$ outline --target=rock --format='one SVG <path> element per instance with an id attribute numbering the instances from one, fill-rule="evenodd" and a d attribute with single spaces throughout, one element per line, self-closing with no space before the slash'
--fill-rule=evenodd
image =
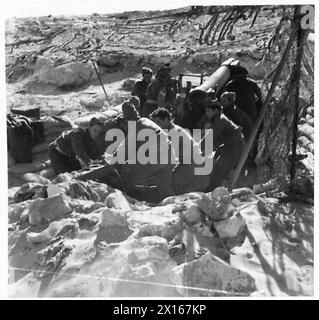
<path id="1" fill-rule="evenodd" d="M 69 195 L 73 198 L 78 199 L 91 200 L 95 202 L 100 202 L 100 198 L 98 194 L 91 188 L 90 183 L 85 182 L 81 181 L 75 181 L 71 183 L 70 182 L 68 194 Z"/>
<path id="2" fill-rule="evenodd" d="M 117 190 L 117 191 L 108 195 L 106 199 L 105 198 L 105 203 L 107 207 L 116 209 L 122 212 L 125 212 L 132 211 L 132 207 L 131 206 L 123 194 L 123 193 Z"/>
<path id="3" fill-rule="evenodd" d="M 79 226 L 80 229 L 91 231 L 101 222 L 101 213 L 99 212 L 93 212 L 89 214 L 82 214 L 72 215 L 73 217 L 77 219 Z"/>
<path id="4" fill-rule="evenodd" d="M 239 212 L 227 219 L 220 221 L 214 223 L 214 227 L 218 234 L 220 238 L 224 239 L 225 238 L 232 238 L 237 236 L 243 231 L 246 226 L 246 222 L 243 216 L 242 216 Z"/>
<path id="5" fill-rule="evenodd" d="M 65 192 L 62 188 L 55 184 L 49 184 L 47 188 L 47 194 L 49 198 L 57 195 L 62 194 Z"/>
<path id="6" fill-rule="evenodd" d="M 227 189 L 223 187 L 217 187 L 212 193 L 205 195 L 197 202 L 199 207 L 213 220 L 221 220 L 225 219 L 232 213 L 233 209 L 231 202 L 231 196 Z"/>
<path id="7" fill-rule="evenodd" d="M 65 64 L 61 66 L 55 67 L 50 68 L 41 73 L 36 75 L 32 80 L 39 83 L 44 83 L 49 85 L 53 85 L 55 88 L 59 88 L 63 89 L 79 87 L 87 83 L 87 82 L 96 78 L 96 75 L 94 70 L 92 64 L 79 62 L 72 62 L 74 63 Z"/>
<path id="8" fill-rule="evenodd" d="M 95 191 L 98 195 L 100 197 L 100 201 L 103 202 L 105 202 L 106 198 L 112 193 L 116 190 L 112 187 L 108 185 L 94 181 L 90 181 L 90 185 L 91 189 Z"/>
<path id="9" fill-rule="evenodd" d="M 94 202 L 90 200 L 75 199 L 71 198 L 68 201 L 69 204 L 72 209 L 75 213 L 92 213 L 92 212 L 105 206 L 103 203 L 99 202 Z"/>
<path id="10" fill-rule="evenodd" d="M 157 223 L 148 224 L 141 226 L 137 235 L 138 237 L 153 236 L 157 236 L 165 238 L 167 241 L 171 241 L 178 234 L 182 231 L 184 227 L 182 223 L 179 221 L 175 221 L 175 224 L 173 221 L 172 223 L 168 222 L 167 224 L 155 224 Z"/>
<path id="11" fill-rule="evenodd" d="M 15 186 L 17 187 L 12 187 L 8 189 L 8 201 L 9 205 L 15 203 L 14 197 L 15 195 L 21 187 L 19 186 Z"/>
<path id="12" fill-rule="evenodd" d="M 169 255 L 178 265 L 185 262 L 186 254 L 186 248 L 184 243 L 182 242 L 176 242 L 175 239 L 169 243 Z"/>
<path id="13" fill-rule="evenodd" d="M 204 215 L 200 208 L 197 205 L 193 204 L 191 206 L 187 208 L 185 212 L 182 213 L 182 218 L 185 219 L 186 223 L 191 224 L 193 224 L 192 225 L 197 223 L 203 221 Z"/>
<path id="14" fill-rule="evenodd" d="M 217 187 L 219 188 L 215 188 L 211 194 L 211 197 L 214 201 L 223 203 L 227 203 L 228 204 L 231 200 L 231 195 L 229 191 L 226 188 L 222 187 Z"/>
<path id="15" fill-rule="evenodd" d="M 108 243 L 118 243 L 126 240 L 133 232 L 129 226 L 126 219 L 127 219 L 126 214 L 121 212 L 118 210 L 111 208 L 105 208 L 101 213 L 101 222 L 95 242 L 97 246 L 101 241 Z"/>
<path id="16" fill-rule="evenodd" d="M 19 189 L 14 195 L 14 202 L 17 203 L 22 202 L 26 200 L 40 198 L 45 198 L 47 195 L 47 187 L 39 183 L 34 183 L 30 182 L 32 183 L 26 183 L 22 185 Z"/>
<path id="17" fill-rule="evenodd" d="M 211 231 L 209 227 L 205 224 L 201 222 L 199 222 L 193 226 L 193 230 L 199 235 L 202 237 L 210 238 L 214 238 L 215 237 L 213 233 Z"/>
<path id="18" fill-rule="evenodd" d="M 171 280 L 177 285 L 181 284 L 190 288 L 183 288 L 180 292 L 185 296 L 230 296 L 237 293 L 248 295 L 255 291 L 256 287 L 254 279 L 248 274 L 233 267 L 217 257 L 213 256 L 208 252 L 198 259 L 178 266 L 173 269 L 171 275 Z M 206 289 L 207 290 L 201 290 L 191 289 L 192 287 Z M 216 291 L 208 291 L 210 290 L 218 290 Z"/>
<path id="19" fill-rule="evenodd" d="M 21 219 L 21 215 L 24 211 L 28 212 L 28 209 L 32 202 L 36 200 L 26 200 L 28 201 L 21 202 L 17 204 L 15 204 L 9 205 L 8 215 L 9 221 L 9 223 L 11 223 L 19 221 Z"/>
<path id="20" fill-rule="evenodd" d="M 73 296 L 90 297 L 107 297 L 140 296 L 148 297 L 161 296 L 165 297 L 170 296 L 178 296 L 175 287 L 169 280 L 169 275 L 172 268 L 177 265 L 169 258 L 167 241 L 159 237 L 145 237 L 138 239 L 129 239 L 120 243 L 114 244 L 106 244 L 97 250 L 92 244 L 91 240 L 68 240 L 68 245 L 73 247 L 72 251 L 64 259 L 61 274 L 57 274 L 51 282 L 49 287 L 44 291 L 43 296 L 50 297 L 69 297 Z M 70 273 L 70 276 L 64 277 L 63 272 Z"/>
<path id="21" fill-rule="evenodd" d="M 63 219 L 59 221 L 54 221 L 50 223 L 48 227 L 43 231 L 39 233 L 35 232 L 31 232 L 27 233 L 26 238 L 27 241 L 31 243 L 38 243 L 47 242 L 53 239 L 53 238 L 67 234 L 72 238 L 77 234 L 78 228 L 78 224 L 76 220 L 77 219 Z"/>
<path id="22" fill-rule="evenodd" d="M 164 206 L 170 204 L 174 204 L 178 205 L 179 204 L 183 204 L 187 201 L 192 200 L 198 200 L 202 198 L 205 194 L 201 192 L 190 192 L 192 193 L 188 193 L 181 195 L 176 196 L 172 196 L 165 198 L 158 204 Z"/>
<path id="23" fill-rule="evenodd" d="M 93 96 L 91 97 L 84 97 L 80 99 L 80 104 L 85 107 L 85 108 L 94 110 L 95 109 L 102 109 L 106 101 L 106 97 L 100 96 Z"/>
<path id="24" fill-rule="evenodd" d="M 28 214 L 29 218 L 29 222 L 34 225 L 39 225 L 52 222 L 51 221 L 57 220 L 71 213 L 72 210 L 65 196 L 61 194 L 62 195 L 57 195 L 50 198 L 44 199 L 37 199 L 33 201 L 29 209 L 29 213 Z"/>
<path id="25" fill-rule="evenodd" d="M 170 270 L 177 265 L 169 258 L 168 244 L 165 239 L 158 237 L 144 237 L 133 241 L 129 248 L 129 253 L 127 256 L 127 260 L 117 278 L 129 280 L 124 282 L 120 281 L 116 282 L 111 294 L 111 296 L 120 297 L 124 296 L 141 297 L 149 297 L 160 296 L 164 297 L 171 296 L 178 296 L 174 285 L 173 287 L 169 280 Z"/>
<path id="26" fill-rule="evenodd" d="M 214 215 L 215 206 L 214 203 L 210 197 L 205 194 L 200 198 L 196 202 L 200 209 L 206 214 L 211 217 L 211 216 L 215 216 Z"/>
<path id="27" fill-rule="evenodd" d="M 134 229 L 139 229 L 138 237 L 153 236 L 159 236 L 164 238 L 169 241 L 171 240 L 184 229 L 184 224 L 179 214 L 173 214 L 172 211 L 173 206 L 169 205 L 168 206 L 151 208 L 147 210 L 139 211 L 135 211 L 128 213 L 128 218 L 127 220 L 130 226 Z"/>
<path id="28" fill-rule="evenodd" d="M 102 219 L 101 220 L 101 226 L 106 227 L 118 226 L 127 227 L 128 225 L 127 218 L 126 214 L 118 210 L 109 208 L 105 208 L 101 214 Z"/>

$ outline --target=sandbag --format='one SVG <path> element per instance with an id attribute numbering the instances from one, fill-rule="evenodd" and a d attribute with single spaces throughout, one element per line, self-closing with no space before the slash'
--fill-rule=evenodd
<path id="1" fill-rule="evenodd" d="M 75 120 L 75 123 L 81 127 L 85 127 L 89 124 L 90 120 L 94 117 L 98 119 L 105 120 L 107 120 L 115 117 L 119 115 L 122 111 L 122 107 L 121 105 L 117 105 L 117 106 L 110 108 L 105 111 L 86 114 L 82 116 Z"/>
<path id="2" fill-rule="evenodd" d="M 108 109 L 107 110 L 102 112 L 103 114 L 109 118 L 112 118 L 118 115 L 122 112 L 122 105 L 119 105 L 112 108 Z"/>
<path id="3" fill-rule="evenodd" d="M 47 185 L 51 183 L 52 182 L 48 179 L 39 175 L 40 174 L 34 173 L 28 172 L 30 173 L 25 173 L 22 177 L 23 181 L 27 182 L 31 182 L 38 183 L 43 185 Z"/>
<path id="4" fill-rule="evenodd" d="M 41 119 L 43 123 L 43 127 L 45 131 L 51 128 L 56 127 L 74 127 L 74 122 L 66 116 L 49 116 L 41 118 Z"/>
<path id="5" fill-rule="evenodd" d="M 59 117 L 57 116 L 49 116 L 41 119 L 42 123 L 43 121 L 43 126 L 44 134 L 46 137 L 51 134 L 55 133 L 59 134 L 63 132 L 64 131 L 69 130 L 75 127 L 75 123 L 66 116 Z"/>
<path id="6" fill-rule="evenodd" d="M 45 177 L 43 178 L 51 179 L 56 176 L 56 174 L 53 168 L 51 167 L 45 169 L 39 172 L 40 176 Z"/>
<path id="7" fill-rule="evenodd" d="M 76 119 L 75 122 L 79 127 L 87 127 L 91 119 L 94 118 L 94 117 L 103 121 L 105 121 L 109 118 L 107 116 L 102 113 L 90 113 L 92 114 L 87 114 L 83 116 Z"/>

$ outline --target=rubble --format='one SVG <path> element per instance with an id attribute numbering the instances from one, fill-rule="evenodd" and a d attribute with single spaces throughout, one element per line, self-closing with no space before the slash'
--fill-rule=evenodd
<path id="1" fill-rule="evenodd" d="M 39 225 L 52 222 L 51 221 L 57 220 L 71 213 L 72 210 L 66 198 L 66 197 L 62 194 L 45 199 L 37 199 L 32 202 L 30 207 L 28 210 L 28 215 L 30 224 L 35 225 Z"/>
<path id="2" fill-rule="evenodd" d="M 231 203 L 231 196 L 227 189 L 223 187 L 218 187 L 212 192 L 206 195 L 203 195 L 197 202 L 199 207 L 213 220 L 221 220 L 225 219 L 231 215 L 233 211 L 234 207 Z"/>
<path id="3" fill-rule="evenodd" d="M 233 294 L 240 294 L 249 295 L 257 289 L 253 278 L 248 274 L 235 268 L 218 258 L 212 255 L 208 252 L 197 260 L 182 264 L 176 267 L 172 271 L 172 280 L 178 285 L 183 284 L 184 286 L 190 288 L 181 289 L 180 292 L 183 296 L 211 296 Z M 199 290 L 201 289 L 208 289 L 206 290 Z M 197 288 L 198 290 L 192 288 Z"/>
<path id="4" fill-rule="evenodd" d="M 236 237 L 243 231 L 246 226 L 246 224 L 245 220 L 242 215 L 238 212 L 229 218 L 221 221 L 216 222 L 215 221 L 213 225 L 218 234 L 221 239 L 228 238 L 232 238 Z"/>
<path id="5" fill-rule="evenodd" d="M 25 183 L 20 187 L 14 195 L 13 198 L 14 202 L 17 203 L 22 202 L 26 200 L 40 198 L 45 198 L 47 195 L 47 187 L 42 184 L 38 183 Z"/>
<path id="6" fill-rule="evenodd" d="M 117 192 L 112 193 L 106 197 L 105 202 L 105 203 L 107 207 L 116 209 L 123 212 L 127 212 L 132 210 L 132 208 L 131 206 L 125 197 L 122 192 L 117 191 Z"/>
<path id="7" fill-rule="evenodd" d="M 69 219 L 63 219 L 58 221 L 54 221 L 50 223 L 48 227 L 43 231 L 38 233 L 36 232 L 31 232 L 27 233 L 26 238 L 26 240 L 30 243 L 37 243 L 48 242 L 59 236 L 61 236 L 67 234 L 72 238 L 76 235 L 78 227 L 78 223 L 76 219 L 73 218 Z"/>
<path id="8" fill-rule="evenodd" d="M 46 68 L 45 73 L 43 69 L 42 72 L 35 75 L 27 82 L 25 86 L 29 87 L 35 83 L 42 83 L 53 86 L 53 88 L 59 88 L 64 90 L 68 89 L 72 89 L 80 87 L 92 80 L 96 78 L 96 74 L 92 65 L 88 63 L 76 62 L 66 64 L 56 67 Z"/>

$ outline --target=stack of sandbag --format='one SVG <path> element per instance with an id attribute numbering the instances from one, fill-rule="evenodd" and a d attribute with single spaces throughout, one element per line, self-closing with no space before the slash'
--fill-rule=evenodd
<path id="1" fill-rule="evenodd" d="M 88 126 L 89 123 L 92 118 L 96 118 L 102 120 L 102 121 L 106 121 L 117 116 L 122 112 L 121 105 L 120 105 L 108 109 L 102 112 L 100 112 L 88 113 L 80 117 L 75 120 L 75 124 L 80 127 L 84 127 Z"/>
<path id="2" fill-rule="evenodd" d="M 100 120 L 105 121 L 109 118 L 108 117 L 102 113 L 96 112 L 98 113 L 88 113 L 84 115 L 81 116 L 75 120 L 75 124 L 78 126 L 83 128 L 88 126 L 89 123 L 92 118 L 96 118 Z"/>

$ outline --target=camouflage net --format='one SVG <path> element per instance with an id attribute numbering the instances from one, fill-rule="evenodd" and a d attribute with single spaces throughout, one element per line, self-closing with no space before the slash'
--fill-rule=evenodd
<path id="1" fill-rule="evenodd" d="M 303 178 L 309 178 L 313 180 L 313 164 L 307 167 L 302 165 L 301 160 L 307 157 L 313 157 L 313 96 L 314 92 L 313 79 L 313 56 L 306 44 L 308 33 L 299 26 L 296 29 L 296 35 L 295 42 L 286 65 L 286 71 L 291 70 L 288 74 L 288 81 L 285 82 L 281 81 L 282 88 L 277 92 L 278 100 L 274 99 L 272 104 L 268 108 L 264 118 L 264 124 L 262 133 L 259 139 L 259 148 L 256 160 L 259 167 L 259 177 L 260 182 L 264 182 L 276 177 L 281 185 L 287 185 L 288 181 Z M 283 72 L 283 76 L 287 78 L 287 72 Z M 293 23 L 298 26 L 298 20 Z"/>

